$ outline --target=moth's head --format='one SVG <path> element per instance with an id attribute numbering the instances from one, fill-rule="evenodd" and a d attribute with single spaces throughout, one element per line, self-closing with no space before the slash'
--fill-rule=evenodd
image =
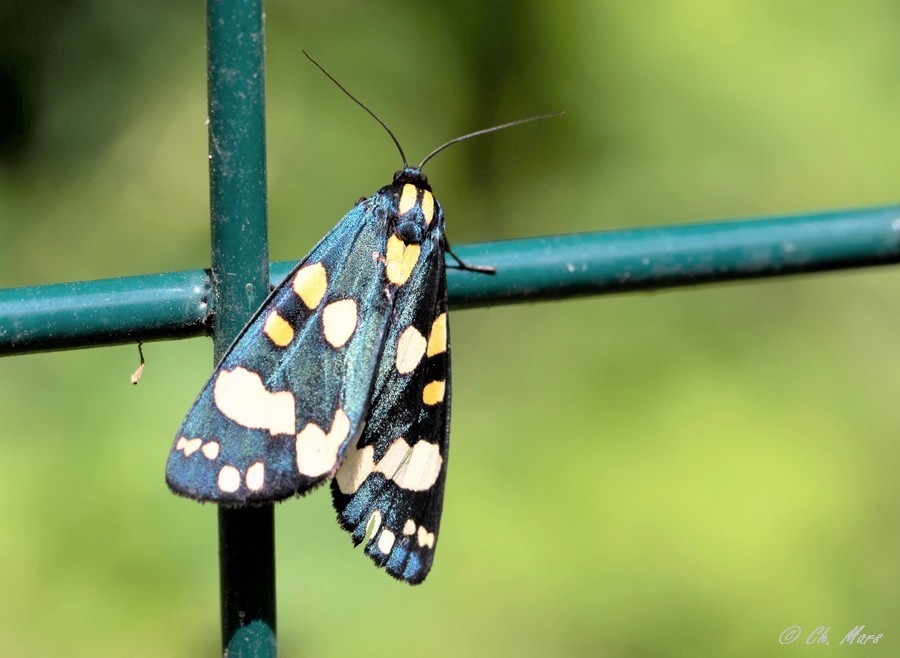
<path id="1" fill-rule="evenodd" d="M 436 224 L 435 220 L 439 217 L 441 210 L 434 198 L 426 176 L 422 173 L 421 169 L 408 166 L 394 174 L 392 185 L 394 198 L 397 204 L 397 216 L 395 232 L 406 244 L 416 244 L 421 243 L 428 229 Z"/>
<path id="2" fill-rule="evenodd" d="M 405 184 L 411 184 L 421 189 L 431 190 L 427 177 L 419 168 L 407 166 L 393 174 L 393 185 L 397 186 Z"/>

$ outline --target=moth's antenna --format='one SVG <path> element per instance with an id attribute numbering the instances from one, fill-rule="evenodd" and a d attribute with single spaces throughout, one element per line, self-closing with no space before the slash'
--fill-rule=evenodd
<path id="1" fill-rule="evenodd" d="M 340 83 L 321 65 L 311 56 L 305 50 L 301 49 L 302 53 L 343 92 L 351 99 L 361 107 L 379 123 L 387 132 L 395 144 L 403 160 L 404 169 L 408 166 L 406 157 L 402 148 L 399 142 L 393 133 L 384 122 L 377 115 L 354 96 Z"/>
<path id="2" fill-rule="evenodd" d="M 539 115 L 510 122 L 473 132 L 453 139 L 447 142 L 435 149 L 422 160 L 418 167 L 420 169 L 432 158 L 441 151 L 454 144 L 474 137 L 483 135 L 538 120 L 555 117 L 562 115 L 565 112 L 556 112 L 547 114 Z"/>

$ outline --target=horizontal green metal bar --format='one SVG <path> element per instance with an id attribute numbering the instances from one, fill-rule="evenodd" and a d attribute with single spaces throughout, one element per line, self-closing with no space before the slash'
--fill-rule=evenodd
<path id="1" fill-rule="evenodd" d="M 647 291 L 692 285 L 900 263 L 900 205 L 876 208 L 825 212 L 807 215 L 676 225 L 479 244 L 459 252 L 475 263 L 489 263 L 497 268 L 496 276 L 447 277 L 451 302 L 456 307 L 474 307 L 519 301 L 535 301 L 586 295 Z"/>
<path id="2" fill-rule="evenodd" d="M 204 269 L 99 280 L 4 289 L 0 289 L 0 355 L 87 347 L 201 335 L 206 333 L 210 304 L 210 278 Z"/>
<path id="3" fill-rule="evenodd" d="M 455 251 L 470 264 L 491 264 L 498 269 L 494 276 L 450 269 L 447 273 L 451 307 L 465 308 L 598 294 L 653 290 L 700 284 L 900 263 L 900 206 L 884 207 L 765 219 L 691 224 L 586 233 L 459 246 Z M 0 355 L 194 336 L 207 333 L 210 309 L 208 271 L 198 270 L 103 280 L 0 290 Z M 271 265 L 271 283 L 280 282 L 295 263 L 283 262 Z"/>

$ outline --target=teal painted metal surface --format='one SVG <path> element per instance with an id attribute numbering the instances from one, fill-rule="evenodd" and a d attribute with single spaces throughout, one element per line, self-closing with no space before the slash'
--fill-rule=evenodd
<path id="1" fill-rule="evenodd" d="M 473 263 L 491 263 L 498 268 L 495 277 L 450 270 L 447 277 L 452 307 L 459 308 L 646 290 L 900 263 L 900 206 L 883 207 L 764 219 L 691 224 L 524 239 L 455 247 L 460 256 Z M 201 335 L 207 332 L 209 274 L 201 270 L 107 280 L 0 290 L 0 355 Z M 271 283 L 281 281 L 294 262 L 279 262 L 271 266 Z"/>
<path id="2" fill-rule="evenodd" d="M 268 294 L 268 256 L 266 226 L 266 185 L 264 87 L 264 51 L 262 27 L 262 3 L 254 0 L 212 0 L 207 3 L 208 19 L 208 84 L 210 183 L 212 226 L 212 275 L 214 284 L 216 313 L 214 324 L 216 348 L 219 355 L 227 348 L 248 318 Z"/>
<path id="3" fill-rule="evenodd" d="M 558 236 L 528 240 L 516 240 L 473 246 L 464 252 L 466 260 L 476 264 L 489 263 L 498 269 L 495 277 L 464 275 L 448 280 L 450 296 L 457 307 L 472 307 L 515 301 L 532 301 L 582 295 L 645 291 L 718 282 L 868 266 L 900 262 L 900 206 L 844 211 L 768 219 L 701 223 L 582 235 Z"/>
<path id="4" fill-rule="evenodd" d="M 266 190 L 263 9 L 261 0 L 207 0 L 209 142 L 212 243 L 211 280 L 215 310 L 212 327 L 217 362 L 268 293 L 269 272 L 266 219 L 267 205 Z M 277 655 L 275 629 L 274 517 L 272 505 L 246 508 L 218 508 L 221 612 L 223 651 L 228 656 L 268 657 Z"/>
<path id="5" fill-rule="evenodd" d="M 206 319 L 209 313 L 210 277 L 203 270 L 197 270 L 91 281 L 35 286 L 0 290 L 0 354 L 13 354 L 137 342 L 141 340 L 168 339 L 207 333 Z"/>

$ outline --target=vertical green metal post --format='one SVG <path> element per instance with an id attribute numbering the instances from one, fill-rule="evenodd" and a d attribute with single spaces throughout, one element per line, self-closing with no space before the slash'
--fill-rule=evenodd
<path id="1" fill-rule="evenodd" d="M 263 0 L 207 0 L 208 90 L 211 219 L 212 231 L 212 276 L 215 305 L 214 327 L 215 359 L 219 360 L 268 292 L 267 209 L 266 191 Z M 219 549 L 223 650 L 226 656 L 276 656 L 274 546 L 274 518 L 272 505 L 252 508 L 219 508 Z"/>

